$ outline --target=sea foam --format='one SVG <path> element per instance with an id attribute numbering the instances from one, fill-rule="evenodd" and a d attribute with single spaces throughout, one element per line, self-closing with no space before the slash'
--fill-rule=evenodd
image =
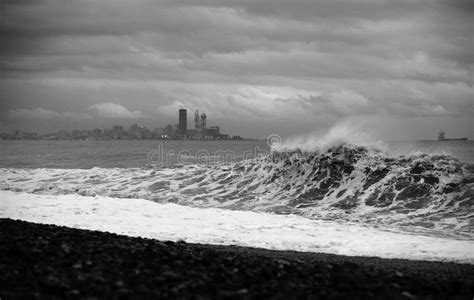
<path id="1" fill-rule="evenodd" d="M 284 151 L 274 151 L 269 156 L 221 166 L 192 165 L 152 168 L 32 169 L 0 169 L 0 189 L 37 194 L 51 195 L 76 194 L 84 196 L 100 196 L 145 199 L 160 203 L 175 203 L 200 208 L 223 208 L 237 210 L 274 213 L 283 215 L 294 214 L 314 220 L 337 220 L 345 222 L 355 222 L 392 231 L 402 231 L 430 235 L 474 239 L 474 225 L 471 221 L 474 214 L 474 175 L 473 168 L 448 155 L 436 155 L 416 154 L 409 156 L 393 157 L 366 147 L 346 145 L 325 150 L 316 150 L 305 152 L 300 150 Z"/>
<path id="2" fill-rule="evenodd" d="M 386 258 L 399 258 L 474 263 L 474 241 L 440 238 L 388 232 L 351 223 L 344 223 L 332 221 L 313 220 L 293 215 L 282 215 L 245 211 L 235 211 L 212 208 L 203 209 L 170 204 L 160 204 L 141 199 L 121 199 L 101 196 L 95 197 L 72 195 L 42 195 L 19 192 L 1 191 L 0 217 L 16 219 L 39 223 L 60 225 L 76 228 L 111 232 L 125 235 L 176 241 L 180 240 L 197 243 L 246 246 L 280 250 L 290 250 L 327 253 L 356 256 L 376 256 Z"/>

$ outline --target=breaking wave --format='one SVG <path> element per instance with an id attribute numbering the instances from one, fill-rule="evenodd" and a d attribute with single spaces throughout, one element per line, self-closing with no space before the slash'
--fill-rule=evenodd
<path id="1" fill-rule="evenodd" d="M 268 212 L 279 214 L 294 214 L 313 219 L 348 221 L 392 231 L 402 231 L 460 238 L 474 238 L 474 166 L 464 163 L 449 155 L 430 155 L 419 153 L 408 156 L 393 157 L 373 147 L 364 147 L 345 144 L 313 150 L 294 150 L 281 148 L 264 157 L 239 162 L 232 165 L 211 166 L 197 165 L 118 169 L 93 168 L 89 169 L 0 169 L 0 177 L 4 179 L 0 189 L 42 194 L 78 194 L 86 196 L 106 196 L 124 198 L 142 198 L 161 203 L 169 202 L 196 207 L 211 207 Z"/>

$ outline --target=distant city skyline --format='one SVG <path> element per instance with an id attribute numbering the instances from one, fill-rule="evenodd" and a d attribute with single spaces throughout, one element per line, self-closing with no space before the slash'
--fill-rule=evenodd
<path id="1" fill-rule="evenodd" d="M 42 132 L 14 129 L 9 132 L 0 132 L 0 139 L 13 140 L 31 139 L 54 140 L 120 140 L 165 139 L 177 139 L 188 140 L 192 139 L 205 140 L 214 140 L 243 139 L 238 135 L 231 135 L 221 132 L 220 126 L 207 126 L 207 116 L 205 113 L 199 114 L 198 108 L 195 111 L 195 117 L 194 128 L 187 128 L 187 109 L 181 107 L 178 111 L 178 119 L 176 124 L 168 124 L 163 127 L 153 128 L 151 129 L 146 126 L 135 123 L 131 125 L 128 129 L 121 125 L 115 125 L 111 128 L 78 129 L 80 128 L 70 129 L 66 129 L 62 128 L 55 132 Z"/>
<path id="2" fill-rule="evenodd" d="M 206 1 L 96 1 L 28 0 L 24 1 L 2 1 L 0 24 L 0 67 L 0 133 L 17 129 L 44 133 L 59 130 L 107 128 L 119 123 L 125 126 L 139 123 L 151 128 L 166 124 L 175 124 L 177 110 L 182 107 L 210 112 L 213 121 L 227 132 L 251 138 L 264 138 L 274 132 L 285 137 L 300 136 L 320 137 L 339 124 L 350 123 L 352 128 L 373 135 L 374 139 L 410 140 L 435 138 L 442 128 L 448 136 L 466 136 L 474 140 L 473 27 L 474 1 L 425 0 L 377 1 L 317 0 L 271 1 L 267 0 L 210 2 Z"/>

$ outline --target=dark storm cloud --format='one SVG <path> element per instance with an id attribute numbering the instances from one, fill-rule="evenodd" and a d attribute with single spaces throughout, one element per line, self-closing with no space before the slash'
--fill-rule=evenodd
<path id="1" fill-rule="evenodd" d="M 235 133 L 265 135 L 271 130 L 259 126 L 264 118 L 267 126 L 280 130 L 290 123 L 296 128 L 310 127 L 322 122 L 329 125 L 344 117 L 356 115 L 391 114 L 400 118 L 445 116 L 448 123 L 455 127 L 454 118 L 472 113 L 474 95 L 473 86 L 473 6 L 471 1 L 385 0 L 331 0 L 312 1 L 306 0 L 180 1 L 125 0 L 109 1 L 76 0 L 5 1 L 1 2 L 0 49 L 0 104 L 2 125 L 21 119 L 24 125 L 28 123 L 24 116 L 34 114 L 60 120 L 72 116 L 88 117 L 87 126 L 96 124 L 108 114 L 97 114 L 100 108 L 147 120 L 154 128 L 165 124 L 153 124 L 153 112 L 164 122 L 175 122 L 176 109 L 181 105 L 193 108 L 196 103 L 221 125 L 238 123 L 239 119 L 246 119 L 261 131 Z"/>

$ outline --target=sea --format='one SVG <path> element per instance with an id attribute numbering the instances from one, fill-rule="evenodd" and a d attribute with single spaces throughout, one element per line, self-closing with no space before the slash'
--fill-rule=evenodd
<path id="1" fill-rule="evenodd" d="M 264 140 L 224 140 L 220 141 L 184 140 L 116 140 L 106 141 L 32 140 L 0 141 L 0 217 L 150 238 L 197 243 L 246 246 L 270 249 L 328 253 L 355 256 L 414 259 L 474 263 L 474 141 L 398 141 L 356 142 L 339 139 L 317 143 L 285 143 L 276 135 Z"/>

